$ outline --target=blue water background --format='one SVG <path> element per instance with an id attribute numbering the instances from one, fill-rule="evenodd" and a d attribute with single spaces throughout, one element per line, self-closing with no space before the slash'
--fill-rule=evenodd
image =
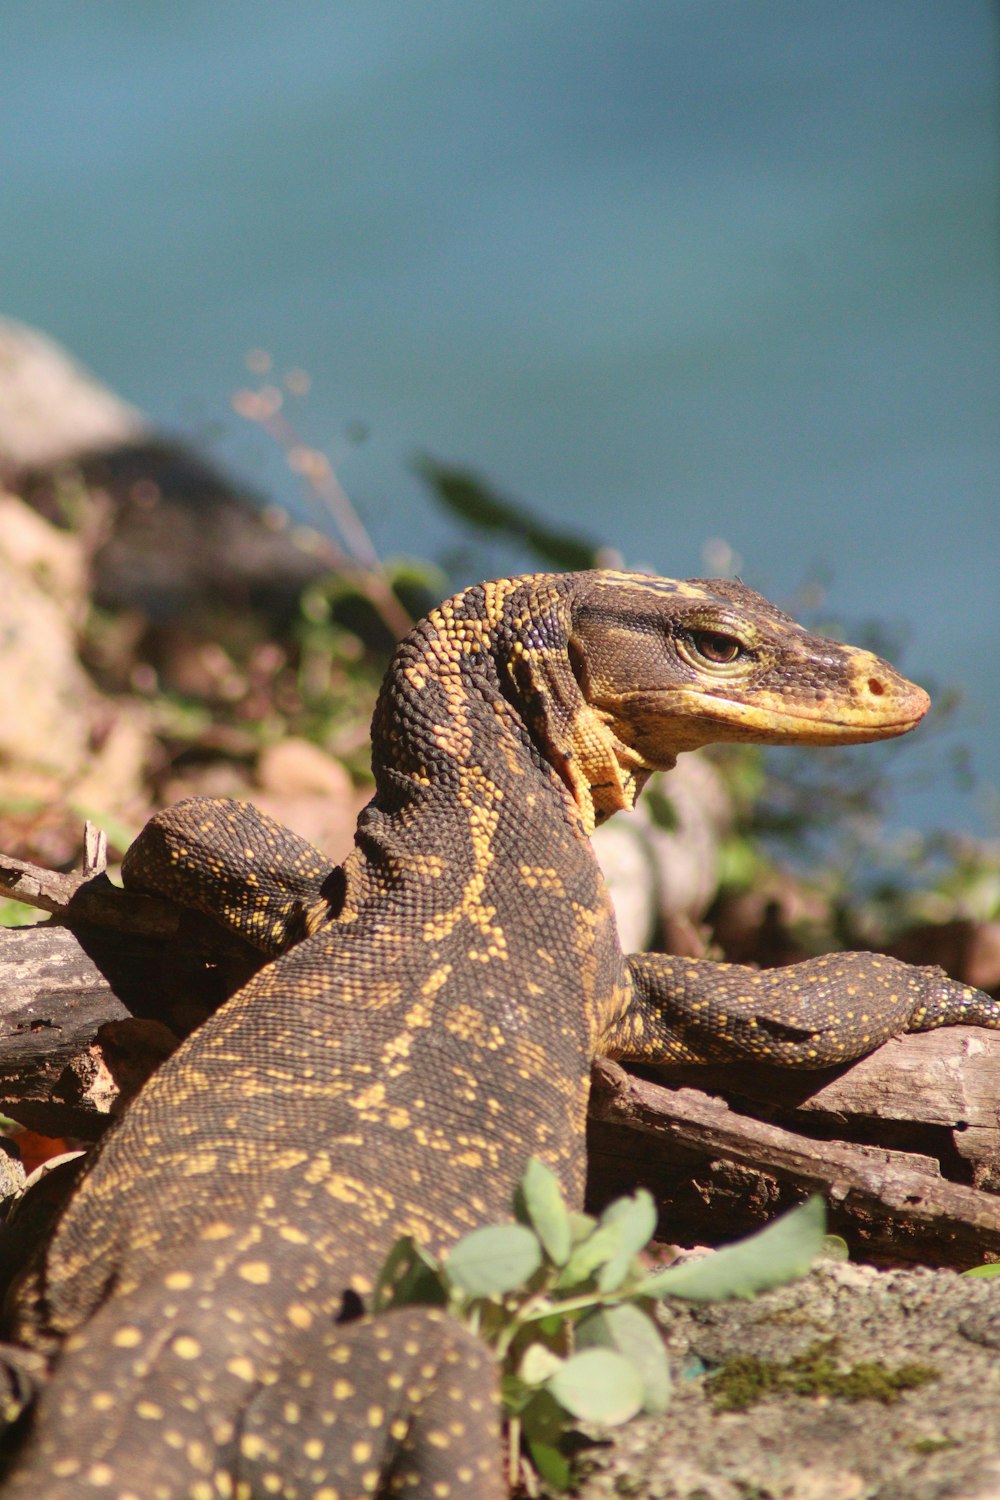
<path id="1" fill-rule="evenodd" d="M 170 428 L 203 438 L 261 488 L 298 508 L 297 483 L 260 434 L 228 409 L 251 347 L 270 350 L 277 371 L 303 366 L 313 385 L 293 414 L 307 440 L 325 448 L 384 552 L 448 553 L 457 537 L 406 467 L 417 450 L 478 467 L 503 491 L 666 574 L 697 575 L 734 553 L 744 580 L 785 602 L 817 573 L 829 579 L 828 609 L 853 625 L 876 616 L 907 637 L 901 663 L 916 678 L 965 688 L 958 737 L 973 747 L 978 789 L 963 794 L 941 773 L 923 787 L 905 777 L 897 819 L 995 833 L 1000 763 L 1000 603 L 997 8 L 982 0 L 401 0 L 102 0 L 102 4 L 0 0 L 0 310 L 51 331 L 115 388 Z M 906 753 L 908 773 L 944 764 L 931 738 Z M 499 570 L 526 562 L 499 549 L 485 559 Z"/>

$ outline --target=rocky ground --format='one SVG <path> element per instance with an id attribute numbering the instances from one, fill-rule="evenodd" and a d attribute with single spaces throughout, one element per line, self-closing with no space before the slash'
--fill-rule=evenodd
<path id="1" fill-rule="evenodd" d="M 665 1417 L 638 1419 L 615 1433 L 611 1445 L 594 1449 L 584 1462 L 590 1471 L 579 1492 L 587 1500 L 615 1496 L 646 1500 L 943 1500 L 992 1500 L 1000 1494 L 1000 1300 L 997 1282 L 926 1270 L 888 1272 L 844 1263 L 823 1262 L 803 1281 L 750 1301 L 703 1308 L 677 1306 L 664 1319 L 676 1374 L 674 1401 Z M 753 1399 L 752 1381 L 764 1369 L 796 1364 L 800 1392 Z M 726 1410 L 725 1402 L 752 1399 L 746 1410 Z M 706 1383 L 705 1372 L 717 1372 L 718 1388 Z M 923 1382 L 902 1390 L 908 1375 Z"/>

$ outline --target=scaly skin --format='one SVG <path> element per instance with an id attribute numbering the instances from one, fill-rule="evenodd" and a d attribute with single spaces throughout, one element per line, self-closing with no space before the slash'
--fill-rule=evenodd
<path id="1" fill-rule="evenodd" d="M 157 817 L 128 855 L 126 879 L 207 909 L 279 956 L 190 1038 L 153 1078 L 97 1153 L 13 1311 L 10 1336 L 53 1357 L 54 1371 L 8 1491 L 18 1495 L 156 1500 L 278 1494 L 329 1500 L 379 1493 L 500 1497 L 494 1374 L 482 1348 L 440 1312 L 417 1310 L 352 1322 L 390 1246 L 407 1233 L 439 1253 L 470 1228 L 507 1217 L 513 1187 L 532 1152 L 553 1166 L 572 1202 L 582 1199 L 589 1063 L 596 1052 L 647 1060 L 745 1055 L 807 1067 L 862 1053 L 897 1031 L 966 1019 L 999 1024 L 995 1003 L 939 976 L 865 955 L 843 955 L 770 975 L 654 955 L 625 959 L 587 835 L 682 750 L 719 739 L 826 744 L 883 738 L 910 730 L 927 710 L 927 696 L 871 655 L 812 636 L 743 585 L 599 572 L 506 579 L 472 588 L 439 606 L 398 648 L 373 723 L 375 797 L 360 819 L 354 850 L 340 871 L 244 805 L 192 800 Z"/>

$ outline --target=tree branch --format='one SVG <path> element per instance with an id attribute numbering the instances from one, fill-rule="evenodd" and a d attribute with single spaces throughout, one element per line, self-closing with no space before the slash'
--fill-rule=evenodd
<path id="1" fill-rule="evenodd" d="M 609 1196 L 608 1179 L 614 1173 L 620 1194 L 622 1173 L 649 1187 L 664 1205 L 666 1236 L 684 1243 L 716 1240 L 720 1218 L 730 1234 L 747 1232 L 779 1206 L 790 1205 L 807 1192 L 822 1191 L 831 1203 L 834 1226 L 869 1258 L 916 1259 L 924 1263 L 965 1266 L 1000 1255 L 1000 1197 L 967 1184 L 945 1179 L 939 1152 L 895 1149 L 865 1141 L 828 1139 L 825 1121 L 817 1128 L 817 1100 L 829 1106 L 821 1079 L 795 1113 L 795 1131 L 737 1111 L 724 1101 L 688 1087 L 673 1089 L 627 1073 L 618 1064 L 599 1058 L 594 1067 L 590 1112 L 591 1189 L 597 1200 Z M 849 1135 L 870 1113 L 880 1080 L 891 1081 L 902 1048 L 917 1073 L 920 1053 L 932 1052 L 923 1071 L 935 1071 L 949 1045 L 953 1067 L 973 1038 L 985 1035 L 972 1028 L 958 1028 L 894 1042 L 841 1074 L 830 1089 L 840 1108 L 841 1133 Z M 992 1046 L 989 1057 L 994 1097 L 1000 1077 L 1000 1046 Z M 939 1089 L 936 1105 L 924 1112 L 951 1115 Z M 912 1095 L 910 1119 L 920 1115 L 919 1094 Z M 851 1079 L 861 1070 L 860 1086 L 855 1092 Z M 991 1141 L 995 1153 L 997 1136 L 994 1122 Z"/>

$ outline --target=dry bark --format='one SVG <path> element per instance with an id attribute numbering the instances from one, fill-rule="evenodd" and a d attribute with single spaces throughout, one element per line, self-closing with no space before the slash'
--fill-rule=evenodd
<path id="1" fill-rule="evenodd" d="M 823 1192 L 831 1206 L 832 1226 L 866 1259 L 962 1267 L 1000 1257 L 1000 1197 L 970 1182 L 976 1175 L 953 1143 L 974 1134 L 978 1181 L 992 1181 L 999 1150 L 995 1101 L 1000 1083 L 1000 1037 L 974 1028 L 956 1028 L 896 1040 L 836 1076 L 756 1078 L 750 1087 L 742 1070 L 714 1070 L 714 1087 L 725 1072 L 728 1090 L 767 1098 L 766 1112 L 788 1122 L 780 1125 L 691 1087 L 674 1088 L 633 1075 L 603 1058 L 595 1063 L 589 1134 L 591 1193 L 599 1200 L 621 1189 L 622 1178 L 649 1187 L 661 1204 L 661 1233 L 678 1243 L 715 1242 L 721 1221 L 730 1233 L 749 1232 L 778 1208 L 792 1205 L 808 1192 Z M 888 1137 L 880 1140 L 880 1125 L 890 1123 Z M 971 1113 L 973 1129 L 962 1129 Z"/>
<path id="2" fill-rule="evenodd" d="M 0 929 L 0 1110 L 19 1122 L 48 1135 L 97 1137 L 169 1052 L 262 964 L 261 955 L 204 917 L 161 900 L 122 890 L 100 873 L 58 874 L 0 855 L 0 893 L 54 914 L 49 922 L 31 927 Z"/>

